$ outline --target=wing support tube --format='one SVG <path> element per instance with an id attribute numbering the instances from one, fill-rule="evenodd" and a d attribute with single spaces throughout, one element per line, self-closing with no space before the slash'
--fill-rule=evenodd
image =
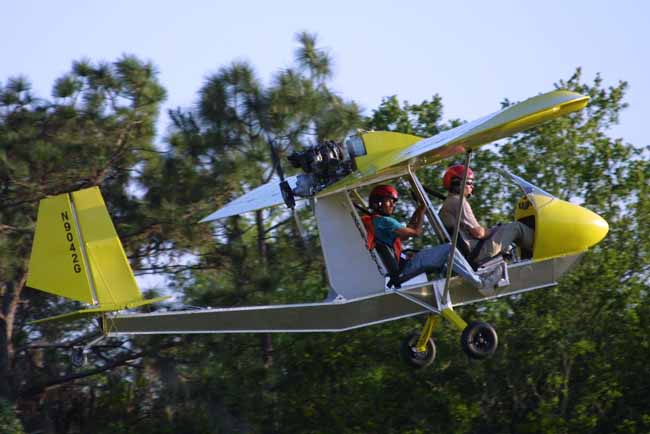
<path id="1" fill-rule="evenodd" d="M 465 162 L 464 166 L 465 168 L 460 190 L 460 200 L 459 211 L 451 242 L 451 246 L 447 266 L 447 272 L 444 293 L 442 298 L 446 300 L 449 294 L 451 275 L 452 277 L 453 262 L 455 254 L 463 213 L 463 209 L 465 197 L 465 190 L 471 159 L 471 150 L 468 150 L 466 154 Z"/>

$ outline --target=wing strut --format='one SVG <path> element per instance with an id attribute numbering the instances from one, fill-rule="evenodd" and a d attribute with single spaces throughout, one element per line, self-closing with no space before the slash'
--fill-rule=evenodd
<path id="1" fill-rule="evenodd" d="M 447 300 L 449 293 L 449 287 L 452 274 L 452 266 L 456 250 L 460 227 L 463 214 L 463 209 L 465 197 L 465 188 L 471 161 L 471 150 L 467 150 L 464 165 L 465 169 L 460 190 L 460 203 L 459 210 L 454 231 L 452 236 L 451 245 L 447 267 L 447 273 L 444 292 L 443 296 L 443 300 Z"/>

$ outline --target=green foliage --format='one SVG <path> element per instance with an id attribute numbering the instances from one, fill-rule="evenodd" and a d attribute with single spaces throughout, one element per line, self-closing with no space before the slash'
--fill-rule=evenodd
<path id="1" fill-rule="evenodd" d="M 25 434 L 21 423 L 19 419 L 17 418 L 13 408 L 8 402 L 4 400 L 0 400 L 0 432 L 8 434 Z"/>
<path id="2" fill-rule="evenodd" d="M 405 100 L 402 107 L 395 95 L 383 99 L 380 105 L 366 121 L 364 126 L 368 130 L 376 130 L 393 131 L 416 135 L 423 137 L 433 136 L 443 130 L 455 127 L 461 124 L 461 120 L 452 120 L 447 123 L 442 123 L 442 114 L 443 110 L 442 99 L 438 94 L 434 94 L 430 102 L 426 100 L 419 104 L 410 104 Z"/>
<path id="3" fill-rule="evenodd" d="M 113 63 L 75 62 L 71 71 L 55 82 L 52 102 L 32 96 L 30 83 L 24 78 L 9 79 L 5 86 L 0 87 L 0 201 L 3 205 L 0 211 L 0 369 L 0 397 L 24 405 L 27 410 L 21 413 L 27 429 L 49 424 L 46 415 L 62 410 L 52 423 L 60 432 L 75 416 L 75 409 L 67 407 L 73 402 L 82 400 L 84 387 L 95 382 L 83 379 L 92 372 L 92 368 L 80 373 L 74 371 L 67 358 L 69 347 L 93 336 L 96 331 L 79 324 L 35 326 L 28 321 L 64 312 L 78 306 L 36 293 L 25 286 L 30 251 L 38 202 L 41 198 L 100 184 L 129 253 L 137 259 L 137 252 L 141 249 L 154 256 L 158 253 L 151 239 L 151 222 L 146 217 L 150 212 L 130 193 L 136 168 L 157 155 L 153 143 L 158 108 L 165 96 L 152 65 L 131 56 L 124 56 Z M 99 372 L 123 365 L 134 348 L 108 347 L 90 356 Z M 79 379 L 78 386 L 47 394 L 50 389 Z"/>
<path id="4" fill-rule="evenodd" d="M 626 106 L 627 83 L 606 87 L 600 76 L 585 84 L 580 70 L 557 86 L 592 96 L 587 110 L 558 119 L 474 153 L 477 187 L 472 202 L 476 215 L 487 225 L 509 220 L 520 193 L 499 179 L 496 168 L 505 167 L 562 198 L 577 202 L 606 217 L 611 231 L 558 286 L 459 310 L 464 319 L 490 321 L 499 332 L 500 348 L 491 360 L 471 361 L 460 352 L 458 332 L 445 325 L 435 332 L 438 360 L 427 370 L 411 371 L 399 362 L 399 341 L 420 324 L 420 319 L 407 319 L 340 334 L 227 335 L 137 338 L 125 342 L 111 341 L 91 354 L 91 368 L 74 371 L 59 343 L 67 345 L 87 339 L 92 326 L 37 327 L 26 322 L 70 307 L 24 287 L 37 201 L 44 196 L 100 184 L 136 271 L 166 273 L 170 286 L 188 305 L 235 306 L 323 300 L 328 282 L 310 209 L 298 209 L 310 236 L 301 242 L 289 211 L 281 207 L 231 218 L 212 227 L 195 224 L 199 218 L 252 188 L 279 177 L 281 160 L 289 153 L 324 139 L 340 140 L 354 128 L 383 129 L 428 136 L 460 124 L 460 120 L 443 121 L 443 103 L 438 94 L 420 104 L 400 103 L 396 96 L 388 97 L 364 120 L 354 102 L 345 100 L 330 88 L 332 57 L 318 46 L 315 34 L 299 33 L 295 64 L 273 76 L 266 86 L 250 63 L 236 62 L 219 69 L 200 86 L 195 110 L 175 109 L 168 113 L 172 125 L 163 151 L 153 145 L 157 112 L 165 93 L 157 81 L 155 67 L 127 55 L 114 63 L 75 62 L 70 72 L 54 82 L 52 102 L 35 97 L 26 78 L 11 78 L 0 89 L 0 283 L 2 302 L 0 344 L 0 396 L 18 404 L 26 431 L 123 433 L 250 433 L 285 432 L 308 433 L 608 433 L 649 432 L 650 420 L 646 397 L 650 379 L 648 278 L 650 274 L 650 216 L 649 149 L 636 147 L 608 134 Z M 21 432 L 12 404 L 0 404 L 0 432 Z M 418 173 L 427 186 L 439 189 L 442 171 L 448 160 Z"/>

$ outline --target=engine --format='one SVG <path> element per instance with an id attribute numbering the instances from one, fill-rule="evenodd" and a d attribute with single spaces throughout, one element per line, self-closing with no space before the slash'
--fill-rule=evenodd
<path id="1" fill-rule="evenodd" d="M 298 176 L 297 184 L 293 191 L 295 195 L 303 197 L 310 197 L 350 173 L 354 170 L 354 164 L 352 160 L 346 157 L 343 145 L 333 141 L 325 141 L 313 147 L 300 151 L 295 152 L 288 156 L 289 161 L 293 167 L 302 169 L 304 173 Z"/>

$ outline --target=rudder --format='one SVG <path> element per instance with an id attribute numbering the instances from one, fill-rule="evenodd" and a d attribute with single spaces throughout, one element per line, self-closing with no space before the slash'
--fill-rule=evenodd
<path id="1" fill-rule="evenodd" d="M 71 193 L 72 199 L 79 220 L 86 252 L 99 305 L 107 307 L 111 306 L 117 309 L 124 309 L 128 303 L 143 299 L 120 240 L 117 234 L 98 186 Z"/>

